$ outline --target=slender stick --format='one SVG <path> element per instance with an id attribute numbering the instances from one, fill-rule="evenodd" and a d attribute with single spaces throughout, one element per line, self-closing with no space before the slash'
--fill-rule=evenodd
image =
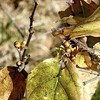
<path id="1" fill-rule="evenodd" d="M 77 70 L 83 72 L 88 73 L 94 75 L 98 75 L 98 73 L 92 70 L 88 70 L 79 68 L 77 68 Z"/>
<path id="2" fill-rule="evenodd" d="M 30 17 L 30 21 L 29 34 L 26 45 L 26 47 L 23 52 L 22 57 L 22 62 L 23 62 L 25 57 L 28 46 L 30 42 L 32 36 L 34 32 L 32 29 L 33 29 L 33 25 L 34 15 L 38 4 L 37 4 L 36 0 L 34 0 L 35 4 L 34 8 L 33 9 L 32 13 Z"/>
<path id="3" fill-rule="evenodd" d="M 85 85 L 89 83 L 98 79 L 100 79 L 100 74 L 97 75 L 97 76 L 91 79 L 84 82 L 83 81 L 83 85 Z"/>
<path id="4" fill-rule="evenodd" d="M 10 14 L 5 10 L 1 4 L 0 3 L 0 7 L 1 9 L 10 20 L 13 24 L 17 30 L 20 34 L 23 39 L 24 37 L 23 32 L 22 31 L 16 23 L 12 18 Z"/>

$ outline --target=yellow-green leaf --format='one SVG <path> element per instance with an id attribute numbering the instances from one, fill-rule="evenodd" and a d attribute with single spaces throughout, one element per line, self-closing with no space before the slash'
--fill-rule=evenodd
<path id="1" fill-rule="evenodd" d="M 50 58 L 52 59 L 48 59 L 42 62 L 37 66 L 35 67 L 31 73 L 31 74 L 28 75 L 27 84 L 27 99 L 30 100 L 47 100 L 43 98 L 46 96 L 48 97 L 48 100 L 53 100 L 54 90 L 55 90 L 58 79 L 56 76 L 58 75 L 60 67 L 60 65 L 56 59 Z M 34 95 L 35 93 L 35 97 Z"/>
<path id="2" fill-rule="evenodd" d="M 80 88 L 82 84 L 81 85 L 81 81 L 80 83 L 79 81 L 78 77 L 79 79 L 77 72 L 76 74 L 76 70 L 74 64 L 68 59 L 66 63 L 66 65 L 65 69 L 61 70 L 60 74 L 60 78 L 59 81 L 65 90 L 67 95 L 68 95 L 68 100 L 81 100 L 82 96 L 82 92 L 80 91 L 81 89 Z"/>
<path id="3" fill-rule="evenodd" d="M 48 59 L 42 62 L 34 68 L 30 74 L 28 75 L 27 84 L 27 88 L 26 86 L 27 92 L 26 96 L 27 100 L 68 100 L 70 99 L 68 98 L 73 98 L 69 100 L 81 100 L 80 99 L 80 90 L 78 82 L 77 83 L 78 75 L 77 77 L 75 70 L 74 72 L 73 64 L 71 67 L 71 62 L 67 61 L 69 62 L 67 68 L 68 66 L 70 70 L 69 72 L 69 69 L 67 73 L 62 71 L 61 69 L 61 73 L 59 73 L 60 69 L 60 64 L 58 60 L 54 58 L 49 58 L 51 59 Z M 67 83 L 71 82 L 70 83 L 70 84 Z M 71 94 L 75 93 L 74 94 L 74 95 Z M 68 80 L 65 79 L 67 78 Z M 71 71 L 73 72 L 70 72 Z"/>

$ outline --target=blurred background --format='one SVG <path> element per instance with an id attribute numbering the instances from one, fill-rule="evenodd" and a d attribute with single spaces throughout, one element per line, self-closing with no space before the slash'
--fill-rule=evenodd
<path id="1" fill-rule="evenodd" d="M 15 25 L 16 24 L 19 29 L 20 27 L 20 31 L 24 34 L 25 38 L 26 39 L 27 39 L 29 32 L 28 34 L 29 24 L 30 20 L 29 19 L 30 16 L 34 5 L 34 0 L 0 0 L 0 39 L 0 66 L 3 67 L 8 66 L 12 66 L 16 64 L 16 61 L 18 61 L 18 53 L 16 49 L 13 44 L 14 44 L 15 41 L 20 41 L 20 43 L 23 39 Z M 60 40 L 59 39 L 52 36 L 52 34 L 50 34 L 51 29 L 55 27 L 55 22 L 60 19 L 59 18 L 58 11 L 64 10 L 66 9 L 68 5 L 67 6 L 66 0 L 38 0 L 38 6 L 35 15 L 34 28 L 35 32 L 33 36 L 30 44 L 28 50 L 29 55 L 30 53 L 31 59 L 28 66 L 30 66 L 30 68 L 32 68 L 38 63 L 43 60 L 47 58 L 52 57 L 52 53 L 55 49 L 56 43 L 57 45 Z M 14 21 L 11 21 L 12 20 Z"/>

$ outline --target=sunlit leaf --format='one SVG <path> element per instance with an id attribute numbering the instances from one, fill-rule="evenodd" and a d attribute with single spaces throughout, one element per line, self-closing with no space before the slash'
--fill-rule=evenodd
<path id="1" fill-rule="evenodd" d="M 81 100 L 82 92 L 80 90 L 81 82 L 79 82 L 79 79 L 77 78 L 79 78 L 77 73 L 76 72 L 74 64 L 68 59 L 66 63 L 66 67 L 60 72 L 60 77 L 59 81 L 63 87 L 65 89 L 66 93 L 67 94 L 69 99 L 67 100 Z"/>
<path id="2" fill-rule="evenodd" d="M 35 67 L 31 73 L 31 74 L 28 75 L 27 84 L 27 99 L 30 100 L 46 100 L 45 97 L 49 98 L 47 99 L 49 100 L 53 100 L 55 92 L 54 94 L 54 92 L 57 84 L 58 78 L 59 77 L 55 77 L 58 75 L 60 67 L 60 65 L 56 59 L 48 59 L 42 62 L 37 66 Z M 45 86 L 46 84 L 46 88 Z"/>
<path id="3" fill-rule="evenodd" d="M 30 100 L 69 100 L 69 98 L 71 98 L 70 100 L 79 100 L 80 96 L 80 90 L 78 82 L 77 83 L 78 76 L 77 76 L 75 71 L 74 70 L 73 66 L 69 60 L 67 61 L 69 62 L 66 67 L 66 69 L 61 70 L 61 72 L 59 72 L 60 70 L 60 64 L 57 59 L 53 58 L 49 59 L 48 59 L 42 62 L 34 68 L 30 74 L 28 75 L 27 84 L 27 99 Z M 67 69 L 67 67 L 68 67 L 70 68 Z M 74 92 L 74 96 L 73 94 Z M 70 72 L 71 71 L 73 72 Z"/>
<path id="4" fill-rule="evenodd" d="M 70 36 L 70 38 L 77 38 L 87 36 L 100 37 L 100 7 L 98 7 L 94 13 L 88 18 L 86 19 L 82 22 L 81 23 L 80 25 L 79 25 L 75 28 Z"/>

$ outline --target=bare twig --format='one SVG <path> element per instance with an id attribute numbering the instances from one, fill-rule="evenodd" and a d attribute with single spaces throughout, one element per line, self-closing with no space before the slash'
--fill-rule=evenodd
<path id="1" fill-rule="evenodd" d="M 23 39 L 24 37 L 23 32 L 21 30 L 14 20 L 12 18 L 10 14 L 5 10 L 1 4 L 0 3 L 0 7 L 1 9 L 10 20 L 13 24 L 20 34 Z"/>
<path id="2" fill-rule="evenodd" d="M 30 17 L 30 21 L 29 34 L 26 45 L 26 47 L 23 52 L 22 57 L 22 62 L 23 62 L 26 54 L 27 48 L 30 42 L 32 36 L 34 32 L 32 29 L 33 29 L 33 26 L 34 14 L 38 4 L 37 4 L 36 0 L 34 0 L 35 4 L 34 8 L 33 9 L 32 13 Z"/>
<path id="3" fill-rule="evenodd" d="M 85 85 L 98 79 L 100 79 L 100 74 L 97 75 L 97 76 L 91 79 L 84 82 L 83 81 L 83 85 Z"/>
<path id="4" fill-rule="evenodd" d="M 88 70 L 79 68 L 76 68 L 77 70 L 82 72 L 89 73 L 89 74 L 96 75 L 97 77 L 98 73 L 92 70 Z"/>

